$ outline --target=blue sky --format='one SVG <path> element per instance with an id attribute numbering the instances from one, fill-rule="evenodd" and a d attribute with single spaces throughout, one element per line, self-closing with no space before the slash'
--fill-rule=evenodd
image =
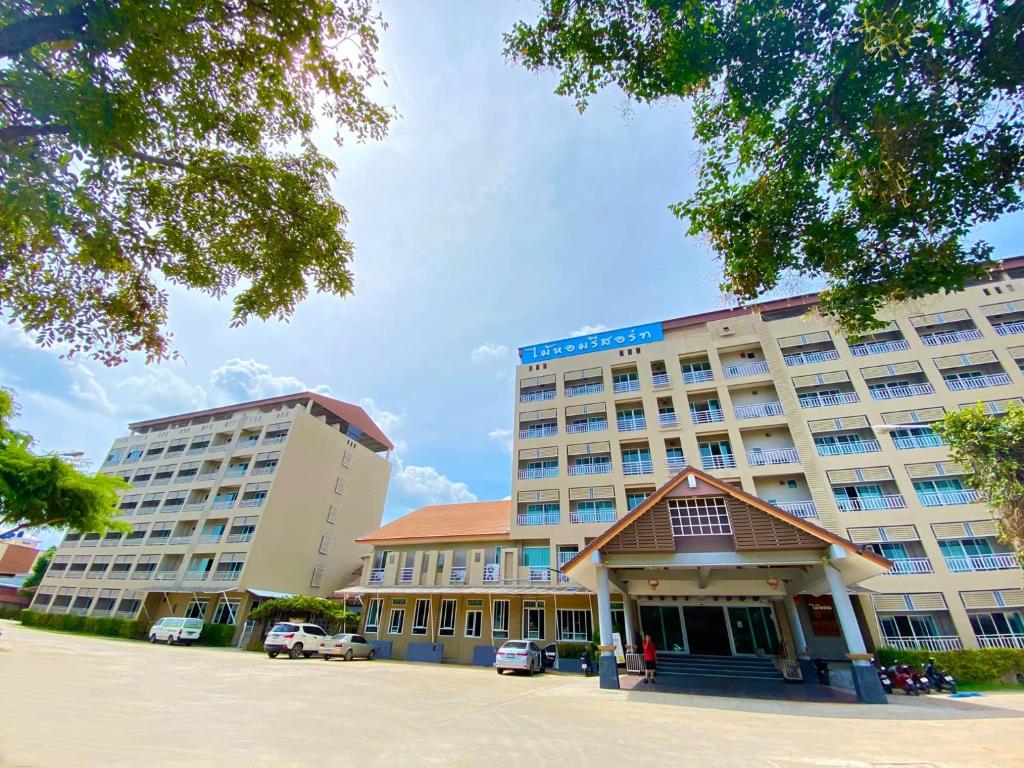
<path id="1" fill-rule="evenodd" d="M 377 94 L 401 113 L 386 140 L 375 144 L 322 145 L 340 164 L 334 190 L 350 214 L 349 234 L 356 244 L 356 296 L 345 300 L 316 295 L 303 304 L 289 323 L 267 322 L 230 330 L 231 303 L 177 290 L 170 295 L 171 325 L 180 360 L 148 367 L 139 359 L 112 370 L 83 358 L 63 361 L 55 351 L 40 351 L 16 328 L 0 326 L 0 381 L 16 390 L 23 410 L 17 426 L 36 435 L 39 450 L 83 450 L 95 467 L 128 421 L 309 388 L 323 388 L 336 397 L 364 405 L 399 447 L 385 517 L 390 519 L 425 503 L 501 498 L 510 493 L 515 347 L 566 336 L 585 326 L 619 327 L 720 307 L 717 267 L 702 243 L 684 236 L 684 226 L 666 208 L 692 191 L 696 155 L 685 105 L 677 102 L 629 109 L 620 93 L 603 92 L 581 117 L 570 100 L 553 95 L 554 76 L 532 74 L 503 60 L 501 36 L 519 18 L 535 15 L 534 3 L 383 2 L 381 8 L 390 28 L 382 35 L 381 59 L 389 85 Z M 1024 253 L 1024 215 L 1015 215 L 983 230 L 999 258 Z"/>

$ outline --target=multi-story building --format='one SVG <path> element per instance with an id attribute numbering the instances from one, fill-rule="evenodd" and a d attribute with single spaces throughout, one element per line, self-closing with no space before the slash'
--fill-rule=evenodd
<path id="1" fill-rule="evenodd" d="M 120 493 L 120 510 L 132 532 L 66 534 L 34 599 L 32 609 L 95 616 L 152 619 L 167 615 L 197 617 L 213 623 L 242 625 L 245 616 L 263 599 L 283 594 L 327 595 L 350 579 L 367 547 L 354 541 L 356 536 L 380 524 L 389 479 L 391 442 L 362 408 L 312 392 L 301 393 L 129 424 L 129 434 L 116 439 L 99 471 L 122 477 L 132 488 Z"/>
<path id="2" fill-rule="evenodd" d="M 511 539 L 530 543 L 520 550 L 523 567 L 558 569 L 689 463 L 781 509 L 876 551 L 894 563 L 891 572 L 869 579 L 859 597 L 861 618 L 876 645 L 939 650 L 964 647 L 1024 647 L 1024 598 L 1017 555 L 997 540 L 994 522 L 930 426 L 947 412 L 980 402 L 988 413 L 999 414 L 1024 396 L 1024 258 L 1014 258 L 960 292 L 888 307 L 879 314 L 886 326 L 861 338 L 846 338 L 816 312 L 817 295 L 807 295 L 521 348 L 516 390 Z"/>

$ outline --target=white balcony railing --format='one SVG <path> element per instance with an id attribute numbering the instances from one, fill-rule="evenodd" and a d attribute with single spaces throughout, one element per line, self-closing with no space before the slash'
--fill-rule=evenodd
<path id="1" fill-rule="evenodd" d="M 659 413 L 658 419 L 659 421 L 659 425 L 663 427 L 673 427 L 678 426 L 678 417 L 675 411 L 667 412 Z"/>
<path id="2" fill-rule="evenodd" d="M 272 474 L 276 469 L 277 463 L 270 464 L 261 466 L 257 465 L 252 470 L 252 475 L 259 475 Z"/>
<path id="3" fill-rule="evenodd" d="M 897 637 L 889 636 L 883 637 L 883 645 L 902 650 L 915 650 L 922 649 L 937 652 L 941 651 L 958 650 L 962 648 L 962 643 L 959 637 L 955 636 L 935 636 L 921 637 L 903 636 Z"/>
<path id="4" fill-rule="evenodd" d="M 146 543 L 148 546 L 165 545 L 169 540 L 169 535 L 165 536 L 154 536 L 152 535 L 147 539 Z"/>
<path id="5" fill-rule="evenodd" d="M 856 403 L 859 403 L 859 395 L 855 392 L 840 393 L 824 395 L 805 395 L 800 397 L 799 401 L 802 408 L 813 408 Z"/>
<path id="6" fill-rule="evenodd" d="M 248 464 L 247 466 L 236 468 L 232 468 L 227 470 L 224 475 L 225 478 L 229 478 L 242 477 L 247 473 L 248 469 Z"/>
<path id="7" fill-rule="evenodd" d="M 980 493 L 972 488 L 955 491 L 931 492 L 917 492 L 918 499 L 922 505 L 928 507 L 945 506 L 974 503 L 980 500 Z"/>
<path id="8" fill-rule="evenodd" d="M 383 582 L 384 576 L 384 568 L 375 568 L 370 571 L 369 580 L 369 584 L 379 584 Z"/>
<path id="9" fill-rule="evenodd" d="M 400 569 L 399 574 L 399 583 L 411 583 L 413 578 L 413 568 L 408 567 Z"/>
<path id="10" fill-rule="evenodd" d="M 131 573 L 131 580 L 143 580 L 152 579 L 155 573 L 155 567 L 154 569 L 136 570 Z"/>
<path id="11" fill-rule="evenodd" d="M 921 574 L 931 574 L 933 570 L 930 560 L 926 557 L 918 557 L 914 558 L 896 558 L 892 559 L 893 565 L 892 569 L 886 573 L 892 575 Z"/>
<path id="12" fill-rule="evenodd" d="M 484 566 L 483 578 L 484 582 L 495 582 L 500 580 L 500 564 L 496 563 L 489 563 Z"/>
<path id="13" fill-rule="evenodd" d="M 795 463 L 799 463 L 799 456 L 796 448 L 781 448 L 783 449 L 760 450 L 747 450 L 747 462 L 752 466 L 763 466 Z"/>
<path id="14" fill-rule="evenodd" d="M 99 545 L 99 538 L 85 538 L 80 541 L 80 546 L 84 548 L 95 547 Z"/>
<path id="15" fill-rule="evenodd" d="M 254 498 L 243 498 L 240 503 L 240 507 L 245 507 L 249 508 L 256 507 L 261 507 L 265 505 L 266 497 L 258 497 Z"/>
<path id="16" fill-rule="evenodd" d="M 529 580 L 532 582 L 549 582 L 551 578 L 549 568 L 545 568 L 531 567 L 529 570 Z"/>
<path id="17" fill-rule="evenodd" d="M 557 424 L 550 424 L 541 426 L 519 430 L 519 435 L 520 439 L 531 439 L 556 435 L 558 431 Z"/>
<path id="18" fill-rule="evenodd" d="M 565 393 L 566 397 L 572 397 L 604 393 L 604 387 L 603 383 L 591 383 L 582 385 L 568 386 L 565 387 Z"/>
<path id="19" fill-rule="evenodd" d="M 143 537 L 127 537 L 122 543 L 123 546 L 140 546 L 143 542 Z"/>
<path id="20" fill-rule="evenodd" d="M 602 523 L 608 523 L 615 522 L 617 518 L 615 510 L 572 510 L 570 513 L 570 524 L 577 524 Z"/>
<path id="21" fill-rule="evenodd" d="M 1001 336 L 1020 334 L 1024 334 L 1024 321 L 1016 321 L 1012 322 L 999 324 L 995 324 L 994 328 L 997 334 Z"/>
<path id="22" fill-rule="evenodd" d="M 696 424 L 715 423 L 724 421 L 724 412 L 720 409 L 709 409 L 707 410 L 691 410 L 691 419 L 692 423 Z"/>
<path id="23" fill-rule="evenodd" d="M 621 418 L 617 419 L 617 427 L 619 431 L 637 431 L 646 429 L 646 421 L 644 417 L 637 418 Z"/>
<path id="24" fill-rule="evenodd" d="M 780 415 L 784 412 L 780 401 L 734 406 L 734 413 L 737 419 L 749 419 L 770 416 Z"/>
<path id="25" fill-rule="evenodd" d="M 177 570 L 163 570 L 156 572 L 154 578 L 159 581 L 171 581 L 177 578 L 178 572 Z"/>
<path id="26" fill-rule="evenodd" d="M 652 384 L 653 388 L 663 388 L 670 385 L 670 380 L 667 371 L 662 373 L 656 373 L 652 375 Z"/>
<path id="27" fill-rule="evenodd" d="M 1024 649 L 1024 635 L 1016 634 L 996 634 L 992 635 L 976 635 L 980 648 L 987 648 Z"/>
<path id="28" fill-rule="evenodd" d="M 678 472 L 684 470 L 686 467 L 686 461 L 684 456 L 669 456 L 666 462 L 668 470 L 672 472 Z"/>
<path id="29" fill-rule="evenodd" d="M 229 570 L 215 570 L 213 573 L 213 581 L 237 581 L 240 576 L 241 570 L 239 567 L 239 569 Z"/>
<path id="30" fill-rule="evenodd" d="M 556 397 L 556 389 L 548 389 L 527 393 L 522 393 L 520 396 L 520 402 L 525 403 L 550 400 Z"/>
<path id="31" fill-rule="evenodd" d="M 189 535 L 179 536 L 173 536 L 169 539 L 168 543 L 171 545 L 186 545 L 190 543 L 192 536 L 190 533 Z"/>
<path id="32" fill-rule="evenodd" d="M 697 370 L 699 371 L 683 372 L 682 376 L 684 383 L 689 384 L 712 381 L 714 377 L 712 370 Z"/>
<path id="33" fill-rule="evenodd" d="M 591 464 L 587 464 L 569 465 L 569 476 L 593 475 L 606 474 L 611 473 L 612 469 L 611 462 L 603 462 Z"/>
<path id="34" fill-rule="evenodd" d="M 922 341 L 925 346 L 938 346 L 967 341 L 977 340 L 982 338 L 981 332 L 976 329 L 965 330 L 925 335 L 922 336 Z"/>
<path id="35" fill-rule="evenodd" d="M 1015 555 L 1006 553 L 984 555 L 950 556 L 945 557 L 946 566 L 951 572 L 958 573 L 978 571 L 1005 570 L 1017 569 L 1021 566 Z"/>
<path id="36" fill-rule="evenodd" d="M 235 505 L 236 499 L 215 499 L 212 505 L 212 509 L 227 509 L 231 508 Z"/>
<path id="37" fill-rule="evenodd" d="M 899 494 L 894 494 L 875 497 L 868 496 L 853 498 L 836 498 L 836 502 L 840 510 L 847 511 L 863 511 L 906 508 L 906 504 L 903 496 Z"/>
<path id="38" fill-rule="evenodd" d="M 187 511 L 202 511 L 206 505 L 206 501 L 188 503 L 183 507 Z"/>
<path id="39" fill-rule="evenodd" d="M 746 376 L 764 374 L 769 373 L 769 368 L 766 362 L 762 361 L 758 361 L 750 363 L 724 366 L 725 378 L 736 378 Z"/>
<path id="40" fill-rule="evenodd" d="M 819 456 L 825 456 L 846 455 L 873 452 L 877 452 L 881 450 L 879 441 L 873 439 L 850 442 L 827 444 L 816 444 L 817 452 Z"/>
<path id="41" fill-rule="evenodd" d="M 527 512 L 517 514 L 517 525 L 522 526 L 557 525 L 560 521 L 560 512 Z"/>
<path id="42" fill-rule="evenodd" d="M 613 382 L 613 393 L 625 393 L 640 391 L 640 383 L 638 379 Z"/>
<path id="43" fill-rule="evenodd" d="M 226 543 L 244 543 L 252 541 L 254 535 L 253 532 L 246 532 L 242 533 L 229 533 L 226 538 Z"/>
<path id="44" fill-rule="evenodd" d="M 909 349 L 909 344 L 905 339 L 889 341 L 864 343 L 850 346 L 851 353 L 855 356 L 863 356 L 902 351 Z"/>
<path id="45" fill-rule="evenodd" d="M 287 440 L 288 434 L 282 435 L 268 436 L 263 438 L 262 444 L 266 445 L 273 444 L 279 444 L 284 442 Z"/>
<path id="46" fill-rule="evenodd" d="M 815 518 L 819 516 L 814 503 L 812 500 L 801 501 L 779 502 L 775 505 L 784 511 L 797 517 L 805 519 L 810 518 Z"/>
<path id="47" fill-rule="evenodd" d="M 452 567 L 450 575 L 450 584 L 462 584 L 466 582 L 467 572 L 467 568 L 464 566 L 455 566 L 457 567 Z"/>
<path id="48" fill-rule="evenodd" d="M 1011 383 L 1011 379 L 1009 375 L 1005 373 L 994 374 L 968 377 L 964 378 L 945 378 L 948 389 L 952 391 L 959 391 L 1006 385 Z"/>
<path id="49" fill-rule="evenodd" d="M 203 534 L 199 537 L 199 542 L 207 544 L 219 543 L 223 534 L 217 533 L 207 533 Z"/>
<path id="50" fill-rule="evenodd" d="M 783 356 L 786 366 L 795 366 L 838 360 L 840 356 L 836 350 L 824 350 L 821 351 L 801 353 Z"/>
<path id="51" fill-rule="evenodd" d="M 192 582 L 199 581 L 206 581 L 209 575 L 209 571 L 187 570 L 186 570 L 186 571 L 183 577 L 183 581 L 188 581 Z"/>
<path id="52" fill-rule="evenodd" d="M 106 578 L 118 580 L 123 580 L 128 578 L 129 572 L 125 570 L 120 570 L 118 571 L 112 571 L 108 574 Z"/>
<path id="53" fill-rule="evenodd" d="M 883 400 L 904 398 L 908 397 L 933 394 L 934 390 L 933 386 L 929 383 L 924 383 L 890 387 L 882 387 L 871 389 L 871 395 L 874 400 Z"/>
<path id="54" fill-rule="evenodd" d="M 730 454 L 723 454 L 723 455 L 701 456 L 702 469 L 717 469 L 732 468 L 736 467 L 736 460 L 734 455 Z"/>
<path id="55" fill-rule="evenodd" d="M 567 424 L 566 429 L 567 433 L 581 433 L 607 430 L 608 424 L 606 420 L 593 420 Z"/>
<path id="56" fill-rule="evenodd" d="M 623 461 L 623 475 L 632 475 L 653 474 L 653 464 L 651 460 L 641 460 L 637 461 Z"/>
<path id="57" fill-rule="evenodd" d="M 894 446 L 899 450 L 933 447 L 937 447 L 945 445 L 944 441 L 936 434 L 931 435 L 925 435 L 905 437 L 893 437 Z"/>
<path id="58" fill-rule="evenodd" d="M 518 479 L 536 479 L 553 478 L 558 476 L 558 467 L 547 467 L 545 468 L 531 468 L 518 470 Z"/>

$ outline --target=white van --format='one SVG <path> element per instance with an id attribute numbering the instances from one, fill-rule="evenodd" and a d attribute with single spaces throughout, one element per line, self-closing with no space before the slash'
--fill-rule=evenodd
<path id="1" fill-rule="evenodd" d="M 165 617 L 160 619 L 150 627 L 148 636 L 150 643 L 165 642 L 169 645 L 180 643 L 189 645 L 198 640 L 204 625 L 203 620 L 191 618 Z"/>

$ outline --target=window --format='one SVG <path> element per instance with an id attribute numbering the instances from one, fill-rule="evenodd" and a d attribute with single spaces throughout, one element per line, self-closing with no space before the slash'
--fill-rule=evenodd
<path id="1" fill-rule="evenodd" d="M 543 639 L 545 635 L 545 623 L 544 619 L 545 605 L 544 600 L 523 600 L 523 638 L 530 640 L 536 640 Z"/>
<path id="2" fill-rule="evenodd" d="M 586 609 L 558 609 L 557 614 L 557 639 L 560 641 L 589 642 L 593 636 L 592 625 L 592 616 L 590 611 Z"/>
<path id="3" fill-rule="evenodd" d="M 323 534 L 320 544 L 319 549 L 320 554 L 329 554 L 331 546 L 332 537 L 328 534 Z"/>
<path id="4" fill-rule="evenodd" d="M 328 512 L 327 519 L 328 524 L 336 524 L 338 517 L 338 509 L 335 505 L 331 505 Z"/>
<path id="5" fill-rule="evenodd" d="M 379 598 L 371 599 L 367 608 L 366 616 L 364 626 L 364 631 L 368 633 L 371 632 L 378 633 L 383 600 Z"/>
<path id="6" fill-rule="evenodd" d="M 185 618 L 204 620 L 208 609 L 209 600 L 205 599 L 192 598 L 185 612 Z"/>
<path id="7" fill-rule="evenodd" d="M 430 599 L 417 599 L 414 611 L 414 618 L 412 630 L 412 635 L 425 635 L 429 625 L 430 603 Z"/>
<path id="8" fill-rule="evenodd" d="M 312 574 L 310 585 L 313 587 L 321 587 L 324 570 L 324 567 L 319 565 L 314 567 Z"/>
<path id="9" fill-rule="evenodd" d="M 674 536 L 715 535 L 731 534 L 732 532 L 725 499 L 721 497 L 702 497 L 703 498 L 668 499 L 668 507 Z"/>
<path id="10" fill-rule="evenodd" d="M 233 625 L 236 623 L 240 601 L 237 599 L 223 601 L 218 604 L 212 619 L 212 624 Z"/>
<path id="11" fill-rule="evenodd" d="M 456 623 L 456 611 L 457 601 L 453 599 L 444 599 L 441 603 L 439 630 L 439 636 L 454 636 Z"/>
<path id="12" fill-rule="evenodd" d="M 510 604 L 508 600 L 494 600 L 492 607 L 492 639 L 496 640 L 503 639 L 507 639 L 509 634 L 509 606 Z"/>
<path id="13" fill-rule="evenodd" d="M 350 468 L 352 466 L 353 454 L 349 451 L 346 450 L 343 455 L 341 462 L 342 466 L 346 468 Z"/>
<path id="14" fill-rule="evenodd" d="M 336 481 L 335 490 L 335 494 L 341 495 L 344 493 L 345 487 L 346 482 L 344 478 L 339 477 Z"/>
<path id="15" fill-rule="evenodd" d="M 627 491 L 626 495 L 627 505 L 627 509 L 632 510 L 646 499 L 651 494 L 647 491 Z"/>
<path id="16" fill-rule="evenodd" d="M 970 623 L 976 635 L 980 637 L 997 635 L 1002 636 L 1024 637 L 1024 620 L 1019 612 L 996 612 L 974 614 L 969 616 Z"/>
<path id="17" fill-rule="evenodd" d="M 477 638 L 481 637 L 482 623 L 482 610 L 467 610 L 466 614 L 465 631 L 465 637 L 470 638 Z"/>
<path id="18" fill-rule="evenodd" d="M 389 635 L 399 635 L 403 633 L 405 609 L 396 609 L 391 610 L 388 633 Z"/>
<path id="19" fill-rule="evenodd" d="M 522 548 L 522 565 L 535 568 L 546 568 L 550 567 L 550 548 L 546 546 L 528 546 Z"/>

